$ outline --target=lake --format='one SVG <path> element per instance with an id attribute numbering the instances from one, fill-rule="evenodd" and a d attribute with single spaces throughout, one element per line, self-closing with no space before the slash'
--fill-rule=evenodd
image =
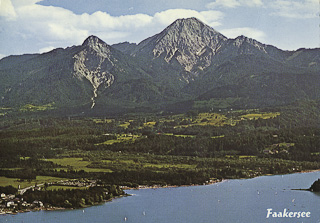
<path id="1" fill-rule="evenodd" d="M 125 191 L 133 196 L 120 198 L 104 204 L 83 209 L 55 211 L 43 211 L 23 213 L 15 215 L 10 215 L 0 216 L 0 222 L 22 222 L 26 223 L 45 222 L 68 222 L 72 223 L 89 222 L 123 222 L 152 223 L 156 222 L 163 223 L 191 222 L 200 223 L 224 222 L 228 223 L 233 222 L 310 222 L 315 223 L 320 222 L 320 194 L 307 191 L 291 190 L 292 189 L 309 188 L 314 181 L 320 178 L 320 172 L 311 172 L 307 173 L 299 173 L 286 175 L 264 176 L 251 179 L 229 180 L 212 185 L 185 187 L 151 189 L 131 190 Z M 274 218 L 271 216 L 267 218 L 268 208 L 272 208 L 272 212 L 284 212 L 284 208 L 288 212 L 310 212 L 310 218 Z"/>

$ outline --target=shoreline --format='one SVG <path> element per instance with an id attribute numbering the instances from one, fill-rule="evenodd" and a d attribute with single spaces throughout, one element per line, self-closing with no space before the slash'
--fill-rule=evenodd
<path id="1" fill-rule="evenodd" d="M 112 200 L 124 197 L 131 196 L 130 194 L 127 194 L 123 195 L 117 196 L 107 200 L 101 201 L 103 202 L 93 204 L 91 205 L 87 205 L 83 207 L 76 208 L 72 207 L 71 208 L 57 207 L 52 207 L 54 206 L 48 207 L 39 207 L 31 209 L 19 210 L 15 211 L 9 210 L 11 211 L 0 212 L 0 216 L 11 215 L 15 215 L 21 213 L 33 212 L 42 211 L 50 211 L 67 210 L 77 210 L 95 206 L 105 204 L 103 203 L 111 202 Z"/>
<path id="2" fill-rule="evenodd" d="M 138 188 L 132 187 L 125 187 L 127 186 L 122 187 L 122 189 L 127 190 L 131 190 L 150 189 L 169 188 L 183 187 L 200 186 L 213 185 L 211 184 L 221 183 L 230 180 L 235 180 L 244 179 L 242 180 L 249 179 L 253 179 L 258 177 L 269 176 L 278 176 L 292 174 L 305 173 L 316 172 L 320 172 L 320 169 L 315 169 L 313 170 L 306 170 L 289 173 L 277 174 L 268 174 L 260 175 L 252 177 L 244 178 L 229 178 L 213 181 L 206 183 L 200 184 L 182 185 L 164 185 L 166 186 L 156 185 L 151 186 L 145 185 L 139 185 L 139 187 Z"/>
<path id="3" fill-rule="evenodd" d="M 305 173 L 312 172 L 316 172 L 320 171 L 320 169 L 315 169 L 317 170 L 308 170 L 297 172 L 298 173 Z"/>
<path id="4" fill-rule="evenodd" d="M 124 190 L 132 190 L 150 189 L 171 188 L 183 187 L 202 186 L 212 185 L 214 184 L 221 183 L 225 182 L 229 180 L 246 179 L 251 179 L 259 177 L 268 176 L 275 176 L 293 174 L 301 173 L 320 172 L 320 169 L 317 169 L 313 170 L 305 170 L 297 172 L 292 173 L 280 174 L 268 174 L 257 176 L 250 178 L 244 178 L 226 179 L 222 179 L 210 180 L 202 184 L 180 185 L 163 185 L 165 186 L 158 185 L 154 185 L 150 186 L 146 185 L 140 185 L 137 187 L 139 188 L 122 186 L 121 188 Z M 83 209 L 94 206 L 100 205 L 105 203 L 110 202 L 115 199 L 121 198 L 123 197 L 132 196 L 132 194 L 130 194 L 126 193 L 125 195 L 121 195 L 107 200 L 104 200 L 103 202 L 78 208 L 74 208 L 52 207 L 47 207 L 30 209 L 13 211 L 1 212 L 0 211 L 0 216 L 9 215 L 15 215 L 21 213 L 40 211 L 46 211 L 67 210 L 72 210 Z M 304 189 L 292 189 L 295 190 L 304 190 L 308 191 L 310 190 Z"/>
<path id="5" fill-rule="evenodd" d="M 184 185 L 163 185 L 165 186 L 158 185 L 154 185 L 150 186 L 146 185 L 140 185 L 137 187 L 131 187 L 123 186 L 122 189 L 125 190 L 133 190 L 148 189 L 152 189 L 169 188 L 186 187 L 197 186 L 201 186 L 210 185 L 223 182 L 229 179 L 223 179 L 219 180 L 219 179 L 217 180 L 213 180 L 206 182 L 202 184 L 198 184 Z"/>

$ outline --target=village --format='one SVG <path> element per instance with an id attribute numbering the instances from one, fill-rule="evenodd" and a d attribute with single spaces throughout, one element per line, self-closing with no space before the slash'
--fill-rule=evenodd
<path id="1" fill-rule="evenodd" d="M 20 189 L 20 184 L 18 187 L 18 192 L 15 194 L 9 194 L 1 193 L 0 206 L 0 215 L 7 214 L 16 214 L 22 212 L 26 212 L 40 210 L 53 210 L 62 209 L 59 207 L 54 207 L 50 205 L 46 204 L 39 200 L 35 200 L 31 202 L 25 201 L 21 196 L 29 190 L 34 191 L 48 190 L 46 189 L 50 186 L 55 187 L 63 186 L 72 188 L 73 187 L 78 189 L 81 188 L 88 188 L 92 187 L 99 186 L 96 180 L 80 179 L 82 180 L 76 179 L 71 180 L 59 181 L 35 185 Z"/>

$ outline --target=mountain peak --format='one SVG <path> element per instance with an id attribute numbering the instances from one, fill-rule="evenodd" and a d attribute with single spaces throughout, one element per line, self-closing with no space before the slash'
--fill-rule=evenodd
<path id="1" fill-rule="evenodd" d="M 91 35 L 83 42 L 82 47 L 92 53 L 105 58 L 109 57 L 112 50 L 112 47 L 106 43 L 96 36 L 92 35 Z"/>
<path id="2" fill-rule="evenodd" d="M 164 30 L 164 31 L 168 31 L 172 30 L 180 32 L 196 32 L 197 35 L 202 35 L 204 31 L 205 32 L 208 31 L 213 32 L 216 34 L 221 34 L 198 19 L 194 17 L 190 17 L 192 18 L 186 18 L 178 19 L 175 21 Z"/>
<path id="3" fill-rule="evenodd" d="M 92 35 L 90 36 L 83 42 L 82 46 L 92 46 L 90 47 L 95 46 L 99 44 L 106 45 L 107 45 L 106 43 L 96 36 Z"/>
<path id="4" fill-rule="evenodd" d="M 169 64 L 178 62 L 182 66 L 183 70 L 190 72 L 193 70 L 203 69 L 210 66 L 212 57 L 219 48 L 220 48 L 221 44 L 227 40 L 227 38 L 209 26 L 205 24 L 196 18 L 192 17 L 193 18 L 182 19 L 178 19 L 160 33 L 143 41 L 138 46 L 138 50 L 135 52 L 144 53 L 155 58 L 161 58 L 165 60 L 165 62 Z M 202 61 L 203 55 L 207 56 Z"/>
<path id="5" fill-rule="evenodd" d="M 203 25 L 205 25 L 203 22 L 198 19 L 194 17 L 189 17 L 191 18 L 183 18 L 175 20 L 172 24 L 184 24 L 197 23 Z"/>

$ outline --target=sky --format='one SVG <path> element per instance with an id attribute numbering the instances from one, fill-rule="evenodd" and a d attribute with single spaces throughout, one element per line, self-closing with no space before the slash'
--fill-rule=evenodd
<path id="1" fill-rule="evenodd" d="M 283 50 L 295 50 L 301 48 L 320 48 L 320 0 L 181 0 L 55 0 L 0 0 L 0 58 L 11 55 L 17 55 L 29 53 L 43 53 L 59 47 L 64 48 L 75 45 L 80 45 L 89 35 L 95 35 L 110 45 L 125 41 L 137 43 L 160 32 L 177 19 L 195 17 L 229 38 L 235 38 L 242 35 L 255 39 L 265 44 L 273 45 Z"/>

